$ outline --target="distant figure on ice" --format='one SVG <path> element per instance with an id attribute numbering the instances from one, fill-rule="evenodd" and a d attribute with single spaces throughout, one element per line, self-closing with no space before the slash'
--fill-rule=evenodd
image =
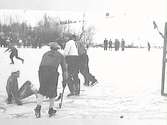
<path id="1" fill-rule="evenodd" d="M 147 45 L 148 47 L 148 51 L 150 51 L 151 47 L 150 43 L 148 41 Z"/>
<path id="2" fill-rule="evenodd" d="M 14 60 L 13 59 L 14 57 L 22 61 L 22 63 L 24 63 L 24 59 L 23 59 L 18 56 L 18 52 L 17 48 L 11 45 L 9 45 L 7 49 L 4 51 L 7 52 L 8 51 L 12 53 L 10 53 L 10 57 L 11 63 L 9 64 L 14 64 Z"/>
<path id="3" fill-rule="evenodd" d="M 86 46 L 87 50 L 89 48 L 89 44 L 87 44 Z"/>
<path id="4" fill-rule="evenodd" d="M 58 49 L 60 49 L 60 46 L 55 42 L 50 42 L 49 45 L 51 50 L 50 50 L 45 53 L 44 54 L 42 58 L 41 63 L 39 67 L 38 76 L 39 74 L 39 81 L 40 85 L 38 94 L 37 99 L 37 105 L 35 109 L 34 108 L 36 118 L 40 118 L 41 116 L 41 106 L 43 101 L 43 97 L 49 98 L 49 108 L 48 112 L 49 116 L 50 117 L 54 115 L 55 115 L 56 111 L 54 108 L 53 110 L 55 98 L 57 95 L 57 90 L 59 75 L 58 69 L 59 65 L 60 65 L 62 69 L 63 87 L 65 87 L 65 81 L 66 81 L 68 77 L 67 70 L 67 66 L 65 61 L 65 57 L 59 52 L 58 53 Z"/>
<path id="5" fill-rule="evenodd" d="M 7 47 L 8 45 L 7 41 L 3 38 L 0 36 L 0 47 Z"/>
<path id="6" fill-rule="evenodd" d="M 18 82 L 17 78 L 18 79 L 20 75 L 20 71 L 15 71 L 17 72 L 12 72 L 7 81 L 6 89 L 8 97 L 6 101 L 7 101 L 7 105 L 8 104 L 16 103 L 18 105 L 22 105 L 22 104 L 21 100 L 34 94 L 37 95 L 37 91 L 33 89 L 33 87 L 30 81 L 26 81 L 21 87 L 19 90 L 18 86 Z"/>
<path id="7" fill-rule="evenodd" d="M 80 80 L 78 76 L 79 72 L 79 65 L 80 65 L 78 53 L 77 47 L 75 42 L 76 40 L 76 35 L 74 35 L 70 34 L 67 39 L 64 50 L 64 54 L 66 59 L 66 62 L 68 66 L 68 74 L 69 76 L 68 85 L 70 92 L 67 96 L 75 96 L 80 94 Z"/>
<path id="8" fill-rule="evenodd" d="M 109 50 L 112 50 L 112 40 L 110 38 L 109 43 Z"/>
<path id="9" fill-rule="evenodd" d="M 105 37 L 104 44 L 104 50 L 107 50 L 108 46 L 108 41 Z"/>
<path id="10" fill-rule="evenodd" d="M 123 52 L 125 48 L 125 40 L 123 38 L 121 41 L 121 48 Z"/>
<path id="11" fill-rule="evenodd" d="M 120 43 L 118 39 L 115 39 L 115 51 L 119 51 L 120 45 Z"/>
<path id="12" fill-rule="evenodd" d="M 79 58 L 80 62 L 79 60 L 80 64 L 80 69 L 79 67 L 80 72 L 84 77 L 84 85 L 87 86 L 93 86 L 97 83 L 97 79 L 89 72 L 89 66 L 88 62 L 89 64 L 89 59 L 86 48 L 85 47 L 83 43 L 79 40 L 77 40 L 76 43 L 78 51 Z"/>

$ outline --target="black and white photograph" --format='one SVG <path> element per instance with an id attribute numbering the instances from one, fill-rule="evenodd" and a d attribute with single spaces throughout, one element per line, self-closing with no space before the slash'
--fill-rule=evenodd
<path id="1" fill-rule="evenodd" d="M 49 125 L 53 124 L 62 125 L 167 125 L 167 54 L 167 0 L 1 0 L 0 3 L 0 120 L 2 124 L 23 125 Z"/>

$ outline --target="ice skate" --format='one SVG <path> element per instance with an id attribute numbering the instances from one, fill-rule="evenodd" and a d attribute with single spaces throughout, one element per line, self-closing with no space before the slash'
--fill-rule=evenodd
<path id="1" fill-rule="evenodd" d="M 49 117 L 51 117 L 55 115 L 57 111 L 52 108 L 49 108 L 48 115 L 49 113 Z"/>
<path id="2" fill-rule="evenodd" d="M 40 113 L 41 109 L 41 106 L 40 105 L 36 105 L 38 106 L 34 109 L 36 118 L 40 118 L 41 116 L 41 111 Z"/>
<path id="3" fill-rule="evenodd" d="M 66 96 L 69 97 L 76 95 L 73 93 L 70 93 Z"/>
<path id="4" fill-rule="evenodd" d="M 22 65 L 24 62 L 24 58 L 22 61 Z"/>
<path id="5" fill-rule="evenodd" d="M 86 81 L 86 83 L 85 81 L 83 85 L 87 87 L 89 86 L 89 81 Z"/>
<path id="6" fill-rule="evenodd" d="M 15 103 L 18 105 L 22 105 L 22 103 L 19 99 L 15 99 Z"/>
<path id="7" fill-rule="evenodd" d="M 96 85 L 97 83 L 98 85 L 98 81 L 96 79 L 89 85 L 92 87 Z"/>
<path id="8" fill-rule="evenodd" d="M 12 104 L 12 97 L 9 96 L 6 101 L 7 104 Z"/>

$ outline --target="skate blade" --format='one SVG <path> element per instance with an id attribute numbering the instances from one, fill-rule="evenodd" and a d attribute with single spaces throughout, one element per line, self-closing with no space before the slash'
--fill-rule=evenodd
<path id="1" fill-rule="evenodd" d="M 49 118 L 53 117 L 57 114 L 55 113 L 53 114 L 49 114 Z"/>
<path id="2" fill-rule="evenodd" d="M 41 117 L 40 114 L 36 113 L 35 114 L 36 118 L 40 118 Z"/>
<path id="3" fill-rule="evenodd" d="M 92 84 L 89 86 L 92 87 L 98 84 L 98 82 L 96 82 Z"/>
<path id="4" fill-rule="evenodd" d="M 41 117 L 40 113 L 37 113 L 34 108 L 35 116 L 36 118 L 40 118 Z"/>

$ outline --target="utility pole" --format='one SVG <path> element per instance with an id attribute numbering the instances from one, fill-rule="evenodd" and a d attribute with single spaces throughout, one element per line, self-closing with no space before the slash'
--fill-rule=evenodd
<path id="1" fill-rule="evenodd" d="M 167 92 L 166 94 L 164 89 L 166 88 L 165 87 L 165 82 L 167 77 L 166 74 L 166 70 L 167 56 L 166 58 L 167 50 L 167 22 L 165 23 L 164 34 L 160 32 L 160 31 L 155 21 L 153 21 L 154 30 L 155 28 L 164 40 L 163 47 L 163 53 L 162 66 L 162 70 L 161 85 L 161 95 L 163 96 L 167 96 Z"/>
<path id="2" fill-rule="evenodd" d="M 162 72 L 161 87 L 161 95 L 167 96 L 165 95 L 167 95 L 164 91 L 166 90 L 164 90 L 165 86 L 165 82 L 167 77 L 166 74 L 166 66 L 167 60 L 166 56 L 167 52 L 167 23 L 165 23 L 164 35 L 163 37 L 162 32 L 160 35 L 164 38 L 163 53 L 162 68 Z"/>

